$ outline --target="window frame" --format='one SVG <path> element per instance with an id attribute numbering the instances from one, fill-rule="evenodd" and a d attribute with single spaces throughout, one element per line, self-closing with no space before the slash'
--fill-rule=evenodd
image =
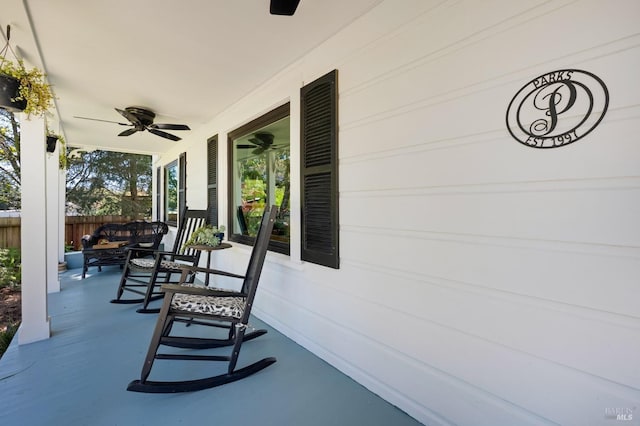
<path id="1" fill-rule="evenodd" d="M 169 170 L 175 168 L 176 172 L 176 180 L 179 180 L 179 173 L 178 158 L 169 163 L 164 166 L 164 174 L 163 172 L 164 180 L 163 184 L 164 192 L 163 215 L 164 220 L 168 225 L 176 227 L 178 223 L 178 217 L 179 213 L 177 211 L 176 220 L 171 220 L 169 217 Z M 176 195 L 176 209 L 179 209 L 179 198 L 178 193 L 179 183 L 178 181 L 175 189 Z"/>
<path id="2" fill-rule="evenodd" d="M 227 144 L 228 148 L 227 163 L 228 181 L 227 190 L 228 204 L 227 229 L 229 242 L 230 241 L 253 246 L 255 242 L 255 237 L 234 233 L 234 227 L 233 226 L 236 215 L 236 207 L 232 200 L 234 200 L 234 188 L 233 163 L 234 153 L 233 141 L 238 138 L 244 136 L 249 133 L 256 131 L 272 123 L 287 117 L 291 117 L 290 108 L 290 102 L 286 103 L 239 127 L 231 131 L 227 135 Z M 288 255 L 290 255 L 291 238 L 288 243 L 280 241 L 270 240 L 268 250 Z"/>

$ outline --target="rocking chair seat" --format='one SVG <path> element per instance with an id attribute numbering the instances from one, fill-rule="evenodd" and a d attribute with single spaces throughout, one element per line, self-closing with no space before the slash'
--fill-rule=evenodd
<path id="1" fill-rule="evenodd" d="M 171 304 L 171 309 L 179 310 L 180 312 L 211 315 L 228 318 L 232 318 L 241 319 L 246 305 L 246 298 L 242 297 L 231 297 L 209 296 L 196 295 L 190 294 L 178 293 L 173 298 Z M 220 289 L 210 289 L 211 292 L 215 292 L 219 294 Z M 205 287 L 199 286 L 198 287 L 205 289 Z"/>
<path id="2" fill-rule="evenodd" d="M 153 270 L 155 265 L 155 258 L 138 258 L 136 259 L 131 259 L 130 262 L 132 265 L 139 269 Z M 186 264 L 178 262 L 166 260 L 161 260 L 160 268 L 165 270 L 167 269 L 174 270 L 178 273 L 181 269 Z"/>

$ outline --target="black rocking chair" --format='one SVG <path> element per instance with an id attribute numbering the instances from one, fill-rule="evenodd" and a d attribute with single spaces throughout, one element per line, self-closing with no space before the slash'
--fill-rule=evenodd
<path id="1" fill-rule="evenodd" d="M 181 217 L 180 223 L 172 251 L 161 251 L 147 250 L 147 257 L 141 257 L 141 252 L 144 253 L 144 249 L 137 248 L 135 252 L 130 250 L 126 260 L 116 297 L 110 303 L 123 304 L 137 304 L 142 303 L 142 307 L 136 311 L 140 313 L 158 313 L 160 308 L 148 308 L 149 303 L 162 298 L 165 294 L 158 288 L 162 284 L 178 283 L 183 266 L 197 266 L 201 252 L 187 247 L 183 247 L 195 230 L 206 224 L 208 215 L 206 210 L 190 210 L 186 207 Z M 122 299 L 125 290 L 143 296 L 133 299 Z M 189 279 L 193 282 L 195 275 L 191 275 Z"/>
<path id="2" fill-rule="evenodd" d="M 165 292 L 164 300 L 141 373 L 141 379 L 132 381 L 126 389 L 130 391 L 153 393 L 170 393 L 195 391 L 210 388 L 243 379 L 263 369 L 276 362 L 276 358 L 268 357 L 239 369 L 236 366 L 242 343 L 265 333 L 267 330 L 259 330 L 253 333 L 246 333 L 249 318 L 277 211 L 277 207 L 273 206 L 270 212 L 265 210 L 245 276 L 213 269 L 193 267 L 183 269 L 181 282 L 186 282 L 193 273 L 199 272 L 243 279 L 242 289 L 238 292 L 188 284 L 178 285 L 162 285 Z M 181 381 L 147 381 L 155 359 L 169 360 L 228 361 L 227 373 L 201 379 Z M 189 337 L 171 336 L 174 322 L 178 321 L 196 325 L 214 326 L 228 329 L 228 337 L 224 339 L 204 339 Z M 207 348 L 233 346 L 229 356 L 217 355 L 197 355 L 184 352 L 163 354 L 157 352 L 160 345 L 185 348 Z"/>

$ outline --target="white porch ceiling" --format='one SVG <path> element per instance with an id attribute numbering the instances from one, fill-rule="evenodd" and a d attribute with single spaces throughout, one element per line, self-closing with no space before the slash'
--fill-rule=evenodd
<path id="1" fill-rule="evenodd" d="M 90 117 L 121 122 L 127 121 L 113 109 L 134 106 L 146 106 L 157 114 L 155 122 L 186 124 L 194 130 L 344 27 L 377 5 L 382 0 L 302 0 L 294 17 L 269 15 L 269 0 L 91 0 L 2 0 L 0 27 L 4 36 L 7 24 L 11 24 L 11 44 L 27 62 L 44 68 L 54 89 L 60 129 L 66 137 L 69 145 L 139 153 L 163 152 L 178 143 L 142 131 L 128 137 L 117 137 L 118 133 L 127 128 L 113 124 L 78 119 L 73 116 Z M 184 138 L 189 132 L 169 131 Z"/>

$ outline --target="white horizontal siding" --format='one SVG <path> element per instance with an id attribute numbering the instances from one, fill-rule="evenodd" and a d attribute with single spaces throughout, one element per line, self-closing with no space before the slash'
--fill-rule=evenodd
<path id="1" fill-rule="evenodd" d="M 288 100 L 292 102 L 292 165 L 299 162 L 297 122 L 299 87 L 335 68 L 339 69 L 340 270 L 299 262 L 299 172 L 292 166 L 292 257 L 269 253 L 256 304 L 255 314 L 426 424 L 451 425 L 605 424 L 605 408 L 637 407 L 640 396 L 640 178 L 640 85 L 636 84 L 640 60 L 640 3 L 635 0 L 604 1 L 461 1 L 387 0 L 213 120 L 208 133 L 186 150 L 189 159 L 204 155 L 206 137 L 218 133 L 224 159 L 226 132 Z M 565 67 L 583 69 L 601 77 L 610 91 L 609 111 L 600 125 L 584 139 L 559 149 L 539 150 L 522 146 L 510 136 L 505 124 L 506 108 L 518 90 L 536 76 Z M 237 247 L 216 257 L 216 266 L 242 270 L 249 250 Z M 203 202 L 192 195 L 204 193 L 205 182 L 189 181 L 189 205 Z M 188 164 L 199 169 L 193 176 L 204 176 L 201 161 Z M 221 170 L 220 188 L 226 187 L 226 174 Z M 220 210 L 224 216 L 227 200 L 221 200 Z"/>
<path id="2" fill-rule="evenodd" d="M 399 370 L 414 371 L 401 379 L 387 377 L 385 382 L 402 389 L 398 382 L 407 381 L 406 392 L 449 421 L 464 424 L 583 424 L 600 420 L 607 406 L 634 406 L 640 390 L 640 309 L 638 305 L 640 269 L 640 178 L 640 148 L 632 130 L 639 117 L 640 86 L 632 84 L 639 65 L 637 14 L 628 11 L 615 16 L 598 2 L 499 2 L 474 8 L 469 1 L 444 4 L 352 56 L 341 68 L 341 250 L 344 278 L 331 286 L 354 317 L 348 320 L 349 328 L 398 353 Z M 590 70 L 605 80 L 612 98 L 607 118 L 588 138 L 561 149 L 542 151 L 524 147 L 511 138 L 505 127 L 506 107 L 516 91 L 534 76 L 565 67 Z M 439 388 L 456 387 L 458 400 L 438 401 Z M 456 411 L 455 403 L 473 402 L 481 394 L 481 402 Z M 522 418 L 503 419 L 506 414 Z M 441 385 L 445 376 L 451 385 Z"/>

